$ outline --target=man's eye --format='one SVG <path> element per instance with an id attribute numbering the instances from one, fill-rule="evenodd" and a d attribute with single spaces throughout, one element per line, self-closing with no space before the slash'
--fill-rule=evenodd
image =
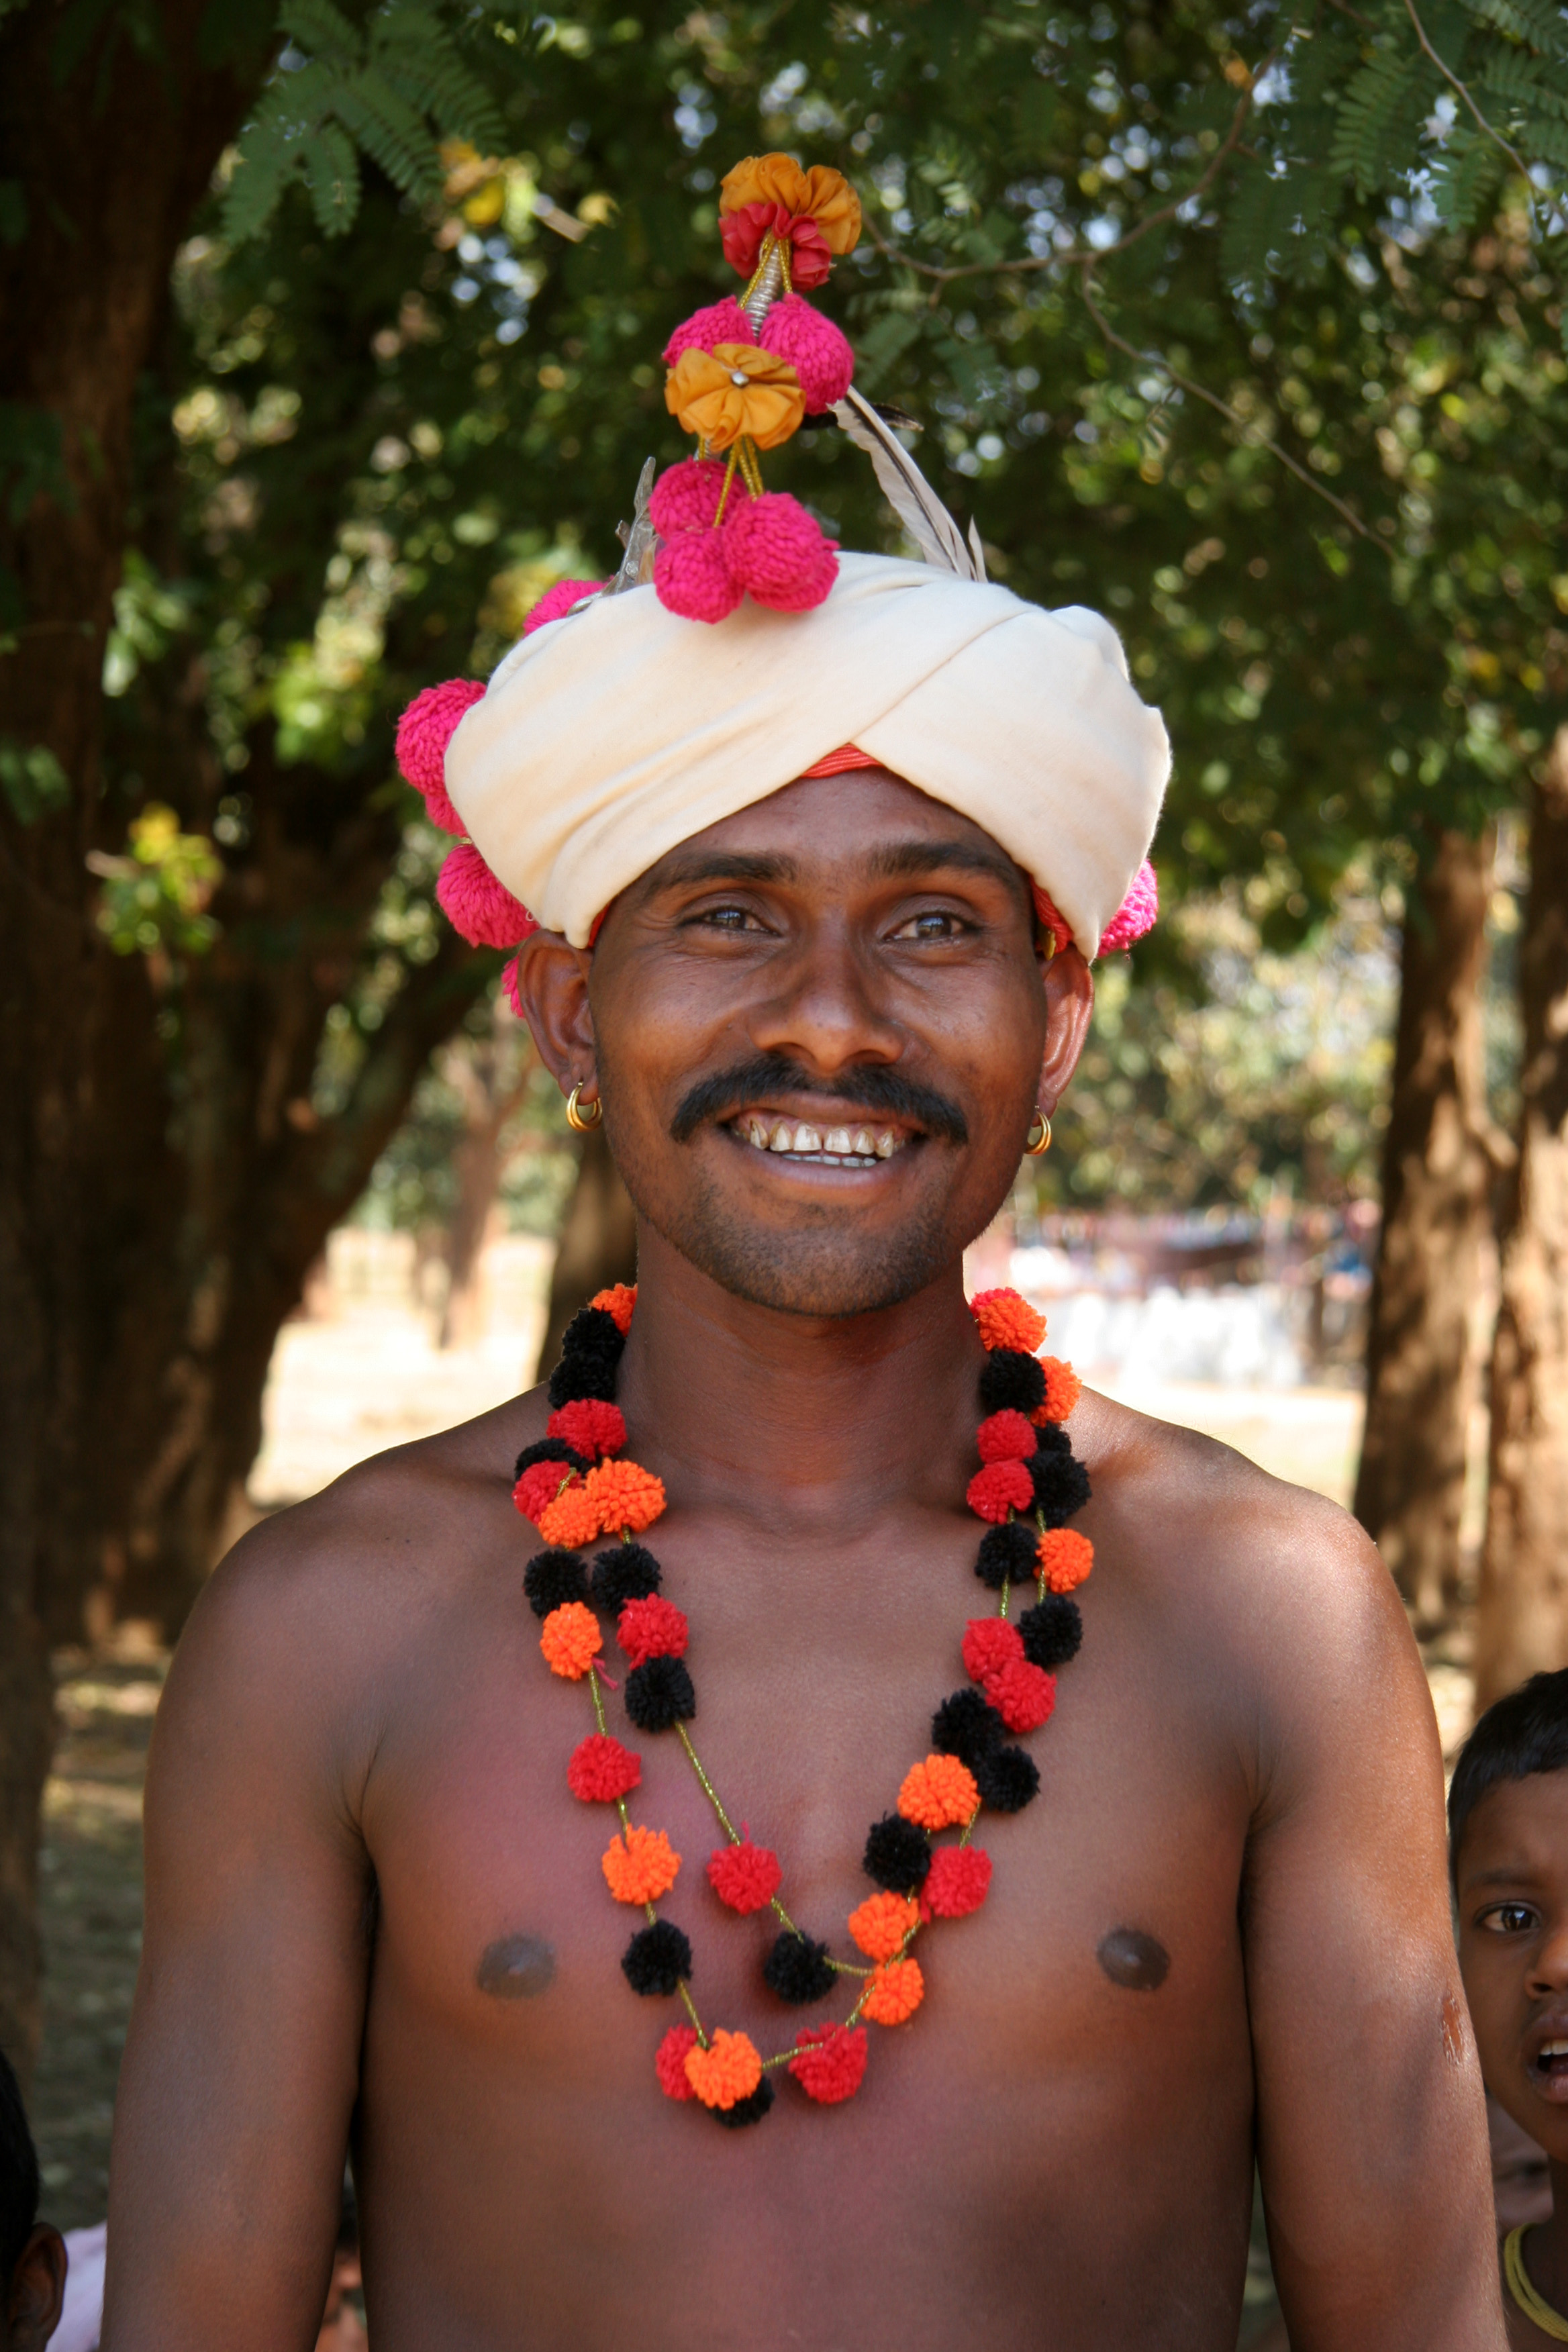
<path id="1" fill-rule="evenodd" d="M 1518 1902 L 1500 1904 L 1490 1907 L 1482 1916 L 1481 1924 L 1492 1932 L 1505 1936 L 1529 1933 L 1538 1923 L 1538 1916 L 1532 1906 Z"/>
<path id="2" fill-rule="evenodd" d="M 702 910 L 691 919 L 700 926 L 732 932 L 738 932 L 762 928 L 750 909 L 732 906 L 723 906 Z"/>
<path id="3" fill-rule="evenodd" d="M 945 911 L 931 910 L 911 918 L 898 929 L 892 936 L 900 940 L 948 940 L 957 938 L 968 928 L 959 917 Z"/>

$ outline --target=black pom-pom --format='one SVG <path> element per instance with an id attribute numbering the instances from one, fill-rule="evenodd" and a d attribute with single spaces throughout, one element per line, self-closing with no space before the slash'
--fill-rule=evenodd
<path id="1" fill-rule="evenodd" d="M 805 2005 L 823 1999 L 834 1990 L 837 1973 L 829 1965 L 826 1947 L 798 1933 L 784 1931 L 776 1938 L 763 1966 L 763 1981 L 779 1999 L 793 2005 Z"/>
<path id="2" fill-rule="evenodd" d="M 982 1538 L 975 1565 L 976 1577 L 992 1588 L 999 1591 L 1005 1583 L 1026 1581 L 1037 1573 L 1037 1534 L 1027 1522 L 1015 1520 L 991 1528 Z"/>
<path id="3" fill-rule="evenodd" d="M 981 1759 L 1001 1746 L 1005 1727 L 1001 1714 L 973 1685 L 955 1693 L 942 1703 L 931 1718 L 931 1746 L 940 1753 L 954 1756 L 973 1770 Z"/>
<path id="4" fill-rule="evenodd" d="M 634 1933 L 620 1963 L 632 1990 L 641 1995 L 673 1995 L 683 1979 L 689 1979 L 692 1969 L 692 1951 L 688 1937 L 671 1922 L 660 1920 Z"/>
<path id="5" fill-rule="evenodd" d="M 1007 1409 L 1031 1413 L 1044 1402 L 1046 1391 L 1045 1375 L 1039 1361 L 1032 1355 L 1020 1351 L 996 1349 L 989 1351 L 980 1379 L 980 1399 L 987 1415 Z"/>
<path id="6" fill-rule="evenodd" d="M 982 1758 L 971 1766 L 984 1803 L 997 1812 L 1013 1813 L 1023 1810 L 1037 1793 L 1040 1780 L 1037 1765 L 1026 1750 L 1015 1746 L 1005 1746 Z"/>
<path id="7" fill-rule="evenodd" d="M 601 1358 L 617 1361 L 624 1348 L 625 1338 L 613 1316 L 605 1309 L 589 1306 L 581 1309 L 570 1320 L 563 1336 L 562 1357 Z"/>
<path id="8" fill-rule="evenodd" d="M 555 1409 L 572 1402 L 588 1399 L 610 1402 L 615 1399 L 618 1354 L 614 1358 L 583 1355 L 568 1357 L 563 1355 L 550 1375 L 547 1390 L 550 1404 Z"/>
<path id="9" fill-rule="evenodd" d="M 690 1720 L 697 1711 L 692 1680 L 682 1660 L 667 1656 L 655 1656 L 630 1671 L 623 1692 L 627 1712 L 638 1727 L 652 1734 L 667 1729 L 679 1720 Z"/>
<path id="10" fill-rule="evenodd" d="M 1047 1423 L 1036 1425 L 1036 1456 L 1066 1456 L 1071 1454 L 1071 1440 L 1060 1423 Z"/>
<path id="11" fill-rule="evenodd" d="M 1078 1654 L 1082 1639 L 1081 1615 L 1077 1603 L 1066 1595 L 1047 1594 L 1045 1600 L 1024 1613 L 1017 1622 L 1027 1661 L 1047 1672 L 1068 1662 Z"/>
<path id="12" fill-rule="evenodd" d="M 587 1459 L 561 1439 L 546 1437 L 523 1449 L 517 1458 L 513 1473 L 514 1482 L 521 1477 L 526 1470 L 541 1462 L 555 1462 L 582 1475 L 590 1466 Z"/>
<path id="13" fill-rule="evenodd" d="M 1089 1474 L 1081 1462 L 1069 1452 L 1060 1454 L 1037 1453 L 1027 1465 L 1035 1487 L 1036 1507 L 1049 1528 L 1065 1526 L 1092 1497 Z"/>
<path id="14" fill-rule="evenodd" d="M 659 1563 L 647 1549 L 633 1542 L 612 1547 L 595 1556 L 592 1574 L 592 1595 L 596 1607 L 616 1612 L 628 1601 L 649 1597 L 659 1590 L 661 1572 Z"/>
<path id="15" fill-rule="evenodd" d="M 909 1895 L 921 1885 L 930 1871 L 931 1856 L 929 1840 L 918 1826 L 897 1814 L 888 1814 L 873 1825 L 867 1838 L 862 1867 L 875 1882 L 891 1892 Z"/>
<path id="16" fill-rule="evenodd" d="M 719 2123 L 728 2128 L 736 2129 L 760 2122 L 773 2105 L 775 2096 L 773 2082 L 765 2075 L 753 2092 L 745 2098 L 736 2102 L 729 2109 L 716 2108 L 708 2110 Z"/>
<path id="17" fill-rule="evenodd" d="M 523 1582 L 525 1594 L 535 1615 L 542 1620 L 557 1608 L 570 1602 L 585 1602 L 588 1590 L 584 1566 L 577 1553 L 552 1548 L 534 1556 L 525 1567 Z"/>

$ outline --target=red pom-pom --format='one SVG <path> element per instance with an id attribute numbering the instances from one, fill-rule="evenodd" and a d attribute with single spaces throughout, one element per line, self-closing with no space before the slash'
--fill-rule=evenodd
<path id="1" fill-rule="evenodd" d="M 747 1837 L 738 1845 L 732 1844 L 715 1851 L 707 1864 L 707 1876 L 719 1898 L 731 1908 L 744 1916 L 767 1906 L 782 1883 L 782 1869 L 775 1854 L 771 1850 L 754 1845 Z"/>
<path id="2" fill-rule="evenodd" d="M 1018 1734 L 1032 1732 L 1048 1720 L 1054 1709 L 1056 1686 L 1055 1676 L 1025 1660 L 1015 1659 L 983 1678 L 984 1696 L 997 1708 L 1009 1730 Z"/>
<path id="3" fill-rule="evenodd" d="M 552 1411 L 547 1423 L 547 1435 L 562 1440 L 591 1461 L 618 1452 L 626 1441 L 626 1424 L 620 1408 L 612 1402 L 598 1399 L 579 1399 Z"/>
<path id="4" fill-rule="evenodd" d="M 731 577 L 724 550 L 724 531 L 684 531 L 664 544 L 656 558 L 654 575 L 656 592 L 663 606 L 682 617 L 716 624 L 732 613 L 741 601 L 744 589 Z"/>
<path id="5" fill-rule="evenodd" d="M 568 1786 L 574 1797 L 585 1802 L 614 1801 L 625 1796 L 640 1784 L 640 1757 L 607 1735 L 595 1734 L 584 1739 L 574 1751 L 567 1765 Z"/>
<path id="6" fill-rule="evenodd" d="M 531 1465 L 517 1481 L 512 1492 L 512 1500 L 519 1512 L 537 1525 L 543 1511 L 557 1498 L 563 1483 L 569 1482 L 573 1475 L 568 1465 L 559 1461 L 542 1461 Z"/>
<path id="7" fill-rule="evenodd" d="M 989 1464 L 1005 1461 L 1027 1461 L 1036 1452 L 1036 1431 L 1028 1416 L 1010 1408 L 990 1415 L 982 1421 L 977 1430 L 977 1447 L 983 1463 Z"/>
<path id="8" fill-rule="evenodd" d="M 454 927 L 471 945 L 497 948 L 515 947 L 539 927 L 533 918 L 495 877 L 474 845 L 462 841 L 448 853 L 437 877 L 436 898 Z"/>
<path id="9" fill-rule="evenodd" d="M 970 1621 L 963 1636 L 962 1652 L 965 1668 L 974 1681 L 982 1683 L 1015 1661 L 1021 1663 L 1025 1657 L 1022 1638 L 1015 1625 L 996 1615 Z"/>
<path id="10" fill-rule="evenodd" d="M 969 1482 L 966 1491 L 967 1505 L 977 1516 L 998 1524 L 1005 1523 L 1010 1509 L 1026 1510 L 1034 1501 L 1033 1481 L 1021 1461 L 1014 1459 L 990 1463 Z"/>
<path id="11" fill-rule="evenodd" d="M 928 1924 L 932 1917 L 956 1918 L 970 1915 L 983 1905 L 988 1892 L 992 1874 L 992 1861 L 986 1853 L 972 1846 L 944 1846 L 934 1849 L 931 1867 L 920 1894 L 921 1918 Z"/>
<path id="12" fill-rule="evenodd" d="M 698 2043 L 697 2032 L 689 2024 L 671 2025 L 661 2041 L 656 2054 L 656 2070 L 661 2089 L 669 2098 L 684 2101 L 693 2099 L 695 2094 L 685 2072 L 686 2056 Z"/>
<path id="13" fill-rule="evenodd" d="M 399 721 L 395 741 L 395 761 L 407 782 L 424 795 L 431 821 L 448 833 L 462 835 L 467 829 L 446 792 L 444 764 L 447 747 L 464 714 L 486 693 L 483 682 L 470 679 L 452 679 L 424 690 L 405 708 Z"/>
<path id="14" fill-rule="evenodd" d="M 721 342 L 752 344 L 757 341 L 750 320 L 737 300 L 730 297 L 697 310 L 676 329 L 663 352 L 666 365 L 673 367 L 686 349 L 697 348 L 710 352 Z M 662 532 L 665 527 L 655 519 L 655 527 Z"/>
<path id="15" fill-rule="evenodd" d="M 617 1622 L 617 1640 L 633 1668 L 656 1656 L 678 1658 L 684 1655 L 689 1643 L 689 1622 L 682 1610 L 656 1594 L 624 1603 Z"/>
<path id="16" fill-rule="evenodd" d="M 660 537 L 668 540 L 683 531 L 710 529 L 714 523 L 723 488 L 726 468 L 715 460 L 689 459 L 668 467 L 655 484 L 649 502 L 648 515 Z"/>
<path id="17" fill-rule="evenodd" d="M 809 2097 L 821 2104 L 836 2104 L 852 2097 L 860 2086 L 867 2066 L 868 2036 L 863 2027 L 846 2028 L 835 2023 L 814 2029 L 804 2029 L 796 2035 L 797 2056 L 790 2061 L 788 2070 Z"/>
<path id="18" fill-rule="evenodd" d="M 834 324 L 794 291 L 773 304 L 761 326 L 758 338 L 763 347 L 792 364 L 803 389 L 807 413 L 821 414 L 844 398 L 854 374 L 854 354 L 847 339 Z"/>
<path id="19" fill-rule="evenodd" d="M 820 604 L 830 593 L 837 574 L 837 542 L 825 538 L 818 525 L 796 499 L 785 493 L 766 493 L 756 499 L 733 501 L 723 526 L 727 562 L 734 579 L 761 604 L 780 611 L 804 611 Z"/>
<path id="20" fill-rule="evenodd" d="M 571 613 L 583 598 L 599 593 L 606 583 L 594 581 L 564 580 L 555 584 L 536 603 L 523 621 L 522 635 L 526 637 L 552 622 Z"/>

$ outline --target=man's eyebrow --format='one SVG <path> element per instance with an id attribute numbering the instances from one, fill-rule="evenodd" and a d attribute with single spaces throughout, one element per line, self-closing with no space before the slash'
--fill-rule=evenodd
<path id="1" fill-rule="evenodd" d="M 885 845 L 873 853 L 868 862 L 869 870 L 879 877 L 889 879 L 914 878 L 943 869 L 974 872 L 1016 886 L 1019 880 L 1018 869 L 1004 850 L 978 842 L 958 838 L 936 840 L 919 838 Z"/>
<path id="2" fill-rule="evenodd" d="M 708 881 L 792 882 L 799 878 L 797 861 L 780 854 L 727 852 L 687 856 L 672 856 L 655 880 L 655 887 L 683 887 Z"/>

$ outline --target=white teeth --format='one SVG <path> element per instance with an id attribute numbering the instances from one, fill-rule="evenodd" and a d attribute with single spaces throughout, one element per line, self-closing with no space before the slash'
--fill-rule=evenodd
<path id="1" fill-rule="evenodd" d="M 849 1144 L 843 1148 L 850 1150 L 857 1155 L 870 1157 L 875 1155 L 875 1143 L 871 1131 L 863 1127 L 855 1129 Z"/>
<path id="2" fill-rule="evenodd" d="M 798 1125 L 795 1130 L 793 1149 L 796 1153 L 818 1153 L 824 1149 L 823 1138 L 820 1129 L 805 1125 Z"/>
<path id="3" fill-rule="evenodd" d="M 788 1152 L 795 1148 L 795 1129 L 791 1122 L 780 1120 L 774 1124 L 769 1138 L 768 1148 L 774 1152 Z"/>
<path id="4" fill-rule="evenodd" d="M 852 1149 L 850 1132 L 847 1128 L 838 1127 L 827 1130 L 824 1136 L 822 1148 L 829 1154 L 848 1155 Z"/>
<path id="5" fill-rule="evenodd" d="M 1543 2045 L 1539 2054 L 1542 2058 L 1564 2056 L 1568 2054 L 1568 2041 L 1552 2041 Z"/>
<path id="6" fill-rule="evenodd" d="M 880 1159 L 889 1158 L 900 1148 L 898 1137 L 891 1130 L 880 1130 L 875 1138 L 875 1153 Z"/>

